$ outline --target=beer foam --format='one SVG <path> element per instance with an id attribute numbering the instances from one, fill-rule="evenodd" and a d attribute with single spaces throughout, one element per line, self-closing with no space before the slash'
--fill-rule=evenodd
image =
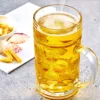
<path id="1" fill-rule="evenodd" d="M 43 17 L 39 20 L 39 24 L 45 27 L 52 29 L 64 29 L 69 28 L 75 25 L 76 23 L 76 22 L 75 18 L 71 17 L 70 15 L 58 13 L 59 14 L 56 13 L 54 14 L 50 14 Z"/>
<path id="2" fill-rule="evenodd" d="M 78 30 L 76 29 L 78 28 L 74 28 L 70 30 L 70 28 L 71 28 L 76 25 L 78 21 L 77 20 L 76 18 L 69 14 L 61 13 L 51 13 L 53 14 L 49 14 L 39 19 L 38 24 L 39 22 L 40 27 L 38 27 L 38 30 L 42 33 L 48 35 L 53 35 L 60 36 L 58 35 L 62 36 L 60 35 L 66 35 L 67 34 L 68 35 L 73 33 Z M 64 32 L 63 34 L 63 30 L 65 30 Z M 67 31 L 68 28 L 69 31 Z M 59 33 L 61 34 L 58 34 Z"/>

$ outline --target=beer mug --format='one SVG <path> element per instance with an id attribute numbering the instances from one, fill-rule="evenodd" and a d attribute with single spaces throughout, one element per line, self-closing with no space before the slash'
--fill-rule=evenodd
<path id="1" fill-rule="evenodd" d="M 94 82 L 96 76 L 98 64 L 98 60 L 95 54 L 91 49 L 86 47 L 82 45 L 82 16 L 80 12 L 76 9 L 67 5 L 59 4 L 52 4 L 54 5 L 50 5 L 39 8 L 34 14 L 33 19 L 34 39 L 35 55 L 35 59 L 36 79 L 36 89 L 40 95 L 41 94 L 44 97 L 50 99 L 55 99 L 57 100 L 62 99 L 66 99 L 74 97 L 74 96 L 78 91 L 81 88 L 91 84 Z M 89 80 L 85 82 L 81 82 L 79 78 L 81 74 L 80 71 L 80 56 L 81 54 L 85 55 L 88 59 L 91 64 L 91 70 L 92 74 L 91 75 L 90 80 Z"/>

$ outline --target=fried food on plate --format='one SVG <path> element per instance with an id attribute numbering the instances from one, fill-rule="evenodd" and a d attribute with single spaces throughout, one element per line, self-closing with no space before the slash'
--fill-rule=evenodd
<path id="1" fill-rule="evenodd" d="M 9 52 L 17 62 L 20 62 L 18 63 L 22 62 L 22 60 L 13 50 L 9 49 L 8 50 Z"/>
<path id="2" fill-rule="evenodd" d="M 13 51 L 14 50 L 8 49 L 3 52 L 6 57 L 0 58 L 0 60 L 1 62 L 12 63 L 14 59 L 18 62 L 21 63 L 22 61 L 22 59 Z"/>
<path id="3" fill-rule="evenodd" d="M 11 63 L 13 61 L 13 57 L 12 56 L 9 52 L 8 50 L 5 50 L 3 53 L 6 57 L 0 59 L 1 62 Z"/>
<path id="4" fill-rule="evenodd" d="M 15 33 L 12 37 L 8 39 L 8 43 L 9 42 L 17 44 L 20 44 L 26 42 L 28 39 L 30 37 L 23 33 Z"/>
<path id="5" fill-rule="evenodd" d="M 13 31 L 13 27 L 10 26 L 6 23 L 0 23 L 0 36 L 2 36 L 8 34 Z"/>
<path id="6" fill-rule="evenodd" d="M 5 57 L 0 59 L 1 62 L 12 63 L 13 60 L 12 59 L 8 57 Z"/>

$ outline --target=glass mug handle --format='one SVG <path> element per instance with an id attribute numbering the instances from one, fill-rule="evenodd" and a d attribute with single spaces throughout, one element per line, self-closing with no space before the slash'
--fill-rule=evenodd
<path id="1" fill-rule="evenodd" d="M 98 68 L 98 59 L 95 53 L 89 48 L 84 46 L 80 46 L 76 51 L 86 56 L 88 59 L 91 65 L 91 69 L 92 73 L 90 78 L 91 79 L 85 82 L 81 82 L 81 80 L 78 84 L 78 87 L 81 88 L 83 88 L 87 86 L 88 85 L 90 85 L 94 83 L 96 76 Z"/>

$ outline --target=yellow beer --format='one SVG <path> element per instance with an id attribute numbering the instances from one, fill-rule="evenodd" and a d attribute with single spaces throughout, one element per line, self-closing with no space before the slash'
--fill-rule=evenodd
<path id="1" fill-rule="evenodd" d="M 98 67 L 98 59 L 95 53 L 89 48 L 85 46 L 83 46 L 81 42 L 82 38 L 82 16 L 80 12 L 76 9 L 70 6 L 62 4 L 51 4 L 53 5 L 48 5 L 40 8 L 34 13 L 33 18 L 34 39 L 35 55 L 35 60 L 36 80 L 36 89 L 38 93 L 42 96 L 44 100 L 71 100 L 77 93 L 80 88 L 85 87 L 88 85 L 92 84 L 95 80 Z M 79 71 L 82 67 L 80 63 L 81 54 L 83 54 L 88 60 L 89 64 L 91 64 L 91 66 L 87 66 L 91 68 L 91 74 L 90 79 L 85 81 L 80 81 L 82 80 L 86 80 L 81 77 L 81 74 L 83 75 L 84 70 L 82 73 Z"/>
<path id="2" fill-rule="evenodd" d="M 40 89 L 55 93 L 56 92 L 66 92 L 73 89 L 77 85 L 79 77 L 79 69 L 80 55 L 77 51 L 76 53 L 77 46 L 78 48 L 81 43 L 82 27 L 78 28 L 76 26 L 78 20 L 74 17 L 74 16 L 67 13 L 50 13 L 52 14 L 48 14 L 38 19 L 38 26 L 34 21 L 34 29 L 35 47 L 35 65 L 36 69 L 37 83 Z"/>

